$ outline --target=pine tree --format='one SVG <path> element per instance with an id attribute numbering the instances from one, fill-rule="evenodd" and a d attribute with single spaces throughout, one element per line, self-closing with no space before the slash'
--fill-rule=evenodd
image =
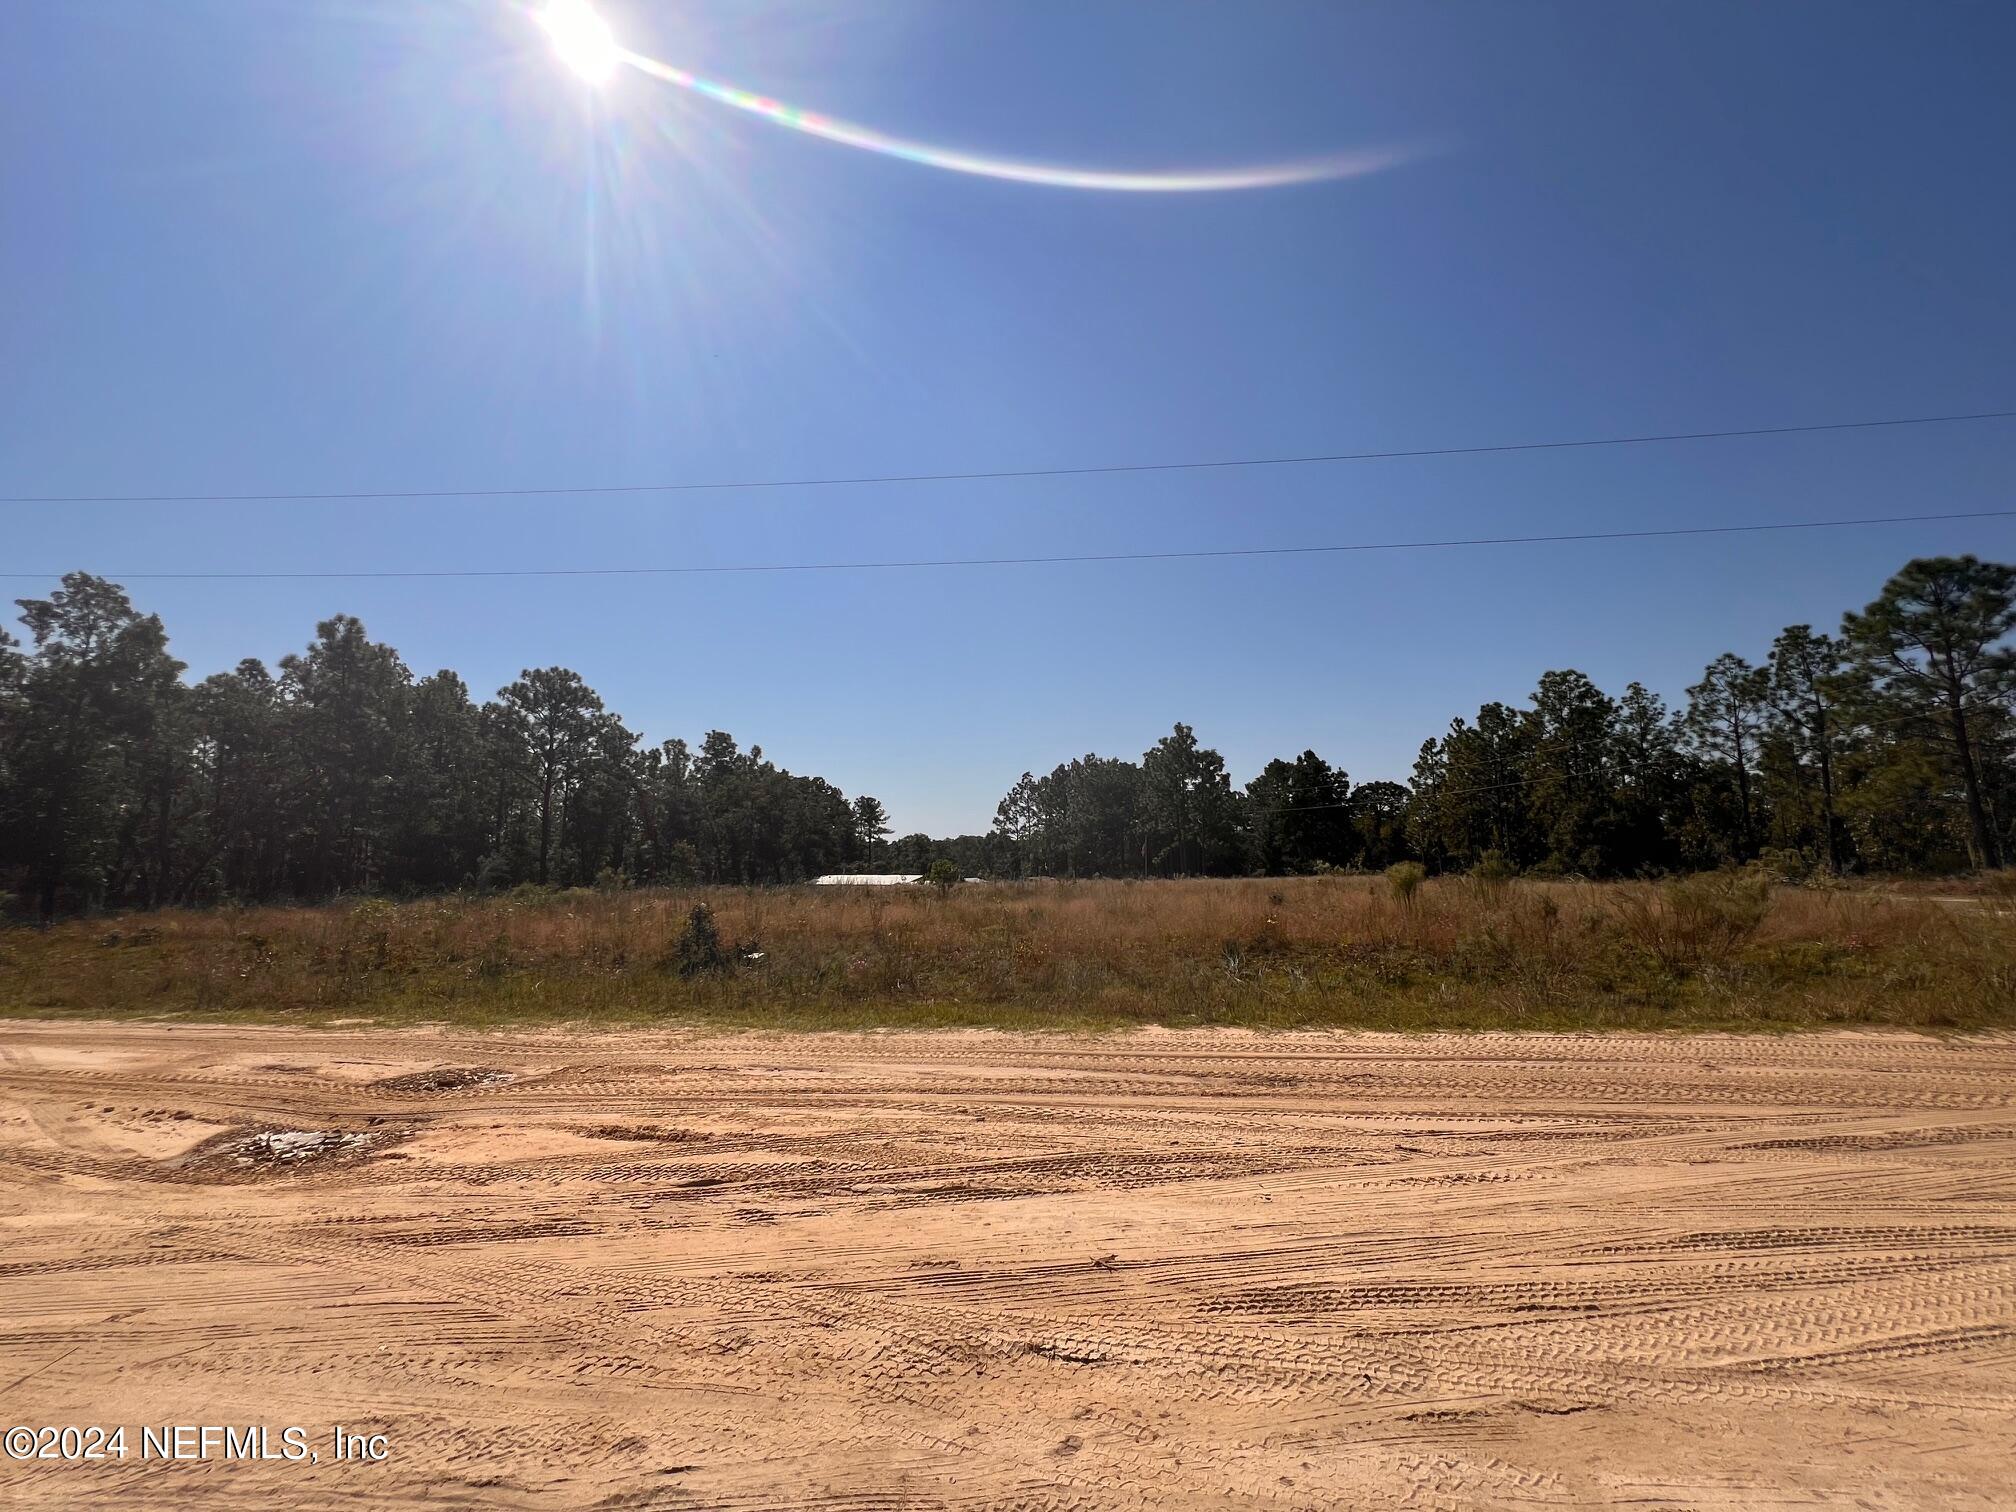
<path id="1" fill-rule="evenodd" d="M 2016 629 L 2016 567 L 1984 562 L 1970 556 L 1914 559 L 1895 575 L 1864 611 L 1844 616 L 1843 634 L 1859 664 L 1906 717 L 1941 745 L 1958 777 L 1967 817 L 1969 848 L 1976 865 L 1995 869 L 2003 863 L 2002 839 L 1991 817 L 1983 771 L 1984 732 L 2007 718 L 2005 703 L 2016 690 L 2016 652 L 2002 644 Z"/>

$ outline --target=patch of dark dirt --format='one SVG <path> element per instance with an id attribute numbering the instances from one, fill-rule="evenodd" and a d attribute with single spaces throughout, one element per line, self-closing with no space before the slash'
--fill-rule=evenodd
<path id="1" fill-rule="evenodd" d="M 613 1141 L 680 1143 L 705 1141 L 710 1135 L 672 1127 L 618 1124 L 605 1124 L 578 1129 L 585 1137 Z"/>
<path id="2" fill-rule="evenodd" d="M 499 1085 L 513 1080 L 512 1073 L 498 1069 L 475 1067 L 440 1067 L 423 1071 L 384 1078 L 369 1084 L 369 1090 L 402 1093 L 439 1093 L 460 1091 L 478 1087 Z"/>

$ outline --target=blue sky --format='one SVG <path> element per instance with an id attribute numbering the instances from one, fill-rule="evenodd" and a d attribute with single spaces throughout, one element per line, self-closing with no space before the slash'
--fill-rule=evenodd
<path id="1" fill-rule="evenodd" d="M 633 74 L 595 93 L 562 71 L 524 12 L 474 0 L 16 0 L 0 14 L 0 493 L 89 494 L 543 486 L 1029 467 L 1471 444 L 1940 413 L 2016 406 L 2016 208 L 2008 191 L 2016 9 L 1998 5 L 1341 3 L 612 0 L 602 8 L 630 47 L 830 115 L 977 152 L 1121 168 L 1218 165 L 1406 143 L 1438 150 L 1373 176 L 1255 192 L 1164 196 L 1074 192 L 963 177 L 807 138 Z M 1635 677 L 1674 697 L 1719 650 L 1758 655 L 1785 622 L 1831 626 L 1914 553 L 2016 554 L 2016 521 L 1976 521 L 1819 533 L 1323 557 L 779 576 L 128 584 L 197 675 L 298 647 L 327 613 L 354 612 L 421 672 L 452 665 L 486 694 L 531 664 L 575 667 L 650 741 L 723 727 L 787 765 L 884 798 L 901 829 L 979 830 L 1014 777 L 1091 750 L 1132 756 L 1183 719 L 1248 779 L 1267 758 L 1313 747 L 1360 779 L 1405 776 L 1419 742 L 1487 698 L 1521 699 L 1545 669 L 1575 665 L 1615 692 Z M 144 572 L 665 565 L 1180 549 L 1608 529 L 2007 507 L 2016 424 L 1282 469 L 781 492 L 414 502 L 6 507 L 0 572 Z"/>

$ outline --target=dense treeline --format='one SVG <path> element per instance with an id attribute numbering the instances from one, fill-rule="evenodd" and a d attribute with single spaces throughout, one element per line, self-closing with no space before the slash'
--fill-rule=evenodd
<path id="1" fill-rule="evenodd" d="M 28 645 L 0 631 L 0 881 L 43 916 L 68 908 L 622 882 L 789 882 L 837 870 L 921 872 L 943 858 L 968 875 L 1122 876 L 1308 872 L 1417 859 L 1436 870 L 1493 867 L 1596 876 L 1632 875 L 1766 859 L 1788 870 L 1944 870 L 2005 865 L 2016 848 L 2016 568 L 1961 557 L 1914 560 L 1834 636 L 1794 625 L 1755 663 L 1720 655 L 1676 711 L 1635 682 L 1615 699 L 1574 670 L 1546 673 L 1526 707 L 1492 703 L 1423 746 L 1410 783 L 1359 783 L 1309 750 L 1235 789 L 1222 758 L 1180 723 L 1137 761 L 1088 755 L 1013 785 L 986 836 L 890 838 L 882 804 L 784 770 L 722 732 L 647 748 L 573 671 L 533 669 L 480 704 L 453 671 L 418 678 L 353 617 L 325 620 L 306 649 L 270 669 L 254 659 L 190 686 L 157 617 L 140 613 L 116 584 L 72 573 L 49 598 L 20 600 Z"/>
<path id="2" fill-rule="evenodd" d="M 1181 725 L 1136 763 L 1091 755 L 1019 781 L 999 805 L 995 829 L 1025 873 L 1067 876 L 1306 871 L 1417 860 L 1438 871 L 1487 866 L 1559 875 L 1628 876 L 1765 860 L 1788 872 L 1999 867 L 2016 856 L 2016 655 L 2004 643 L 2016 627 L 2016 568 L 1961 557 L 1913 560 L 1833 637 L 1801 624 L 1785 629 L 1756 666 L 1732 653 L 1715 658 L 1677 712 L 1637 682 L 1613 699 L 1576 670 L 1547 672 L 1525 708 L 1492 702 L 1422 746 L 1409 786 L 1379 781 L 1358 786 L 1312 751 L 1271 763 L 1239 793 L 1231 787 L 1221 758 Z"/>
<path id="3" fill-rule="evenodd" d="M 116 584 L 74 573 L 47 600 L 20 600 L 33 651 L 0 639 L 0 876 L 45 916 L 63 907 L 316 897 L 345 892 L 633 881 L 781 882 L 860 864 L 887 829 L 880 803 L 786 771 L 717 730 L 694 749 L 676 738 L 649 750 L 573 671 L 533 669 L 480 705 L 453 671 L 416 679 L 391 647 L 372 641 L 354 617 L 324 620 L 309 646 L 270 669 L 255 659 L 188 686 L 157 616 L 139 614 Z"/>

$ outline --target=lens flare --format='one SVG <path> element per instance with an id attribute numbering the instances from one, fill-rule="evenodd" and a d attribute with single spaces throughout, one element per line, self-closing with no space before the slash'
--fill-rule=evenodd
<path id="1" fill-rule="evenodd" d="M 1057 188 L 1147 193 L 1198 192 L 1257 189 L 1353 177 L 1385 169 L 1422 155 L 1420 147 L 1382 146 L 1282 162 L 1209 169 L 1107 170 L 984 155 L 902 138 L 861 125 L 795 107 L 621 47 L 607 23 L 583 0 L 552 0 L 537 17 L 562 61 L 587 82 L 600 85 L 624 63 L 650 77 L 802 133 L 831 142 L 946 171 Z"/>
<path id="2" fill-rule="evenodd" d="M 789 128 L 833 142 L 948 171 L 1052 187 L 1130 192 L 1203 192 L 1263 188 L 1358 176 L 1394 166 L 1420 154 L 1419 148 L 1379 147 L 1286 162 L 1212 169 L 1117 171 L 1074 167 L 974 154 L 889 135 L 865 126 L 809 112 L 624 49 L 621 61 L 652 77 Z"/>
<path id="3" fill-rule="evenodd" d="M 608 24 L 583 0 L 552 0 L 538 18 L 562 61 L 586 82 L 599 85 L 610 77 L 625 56 Z"/>

